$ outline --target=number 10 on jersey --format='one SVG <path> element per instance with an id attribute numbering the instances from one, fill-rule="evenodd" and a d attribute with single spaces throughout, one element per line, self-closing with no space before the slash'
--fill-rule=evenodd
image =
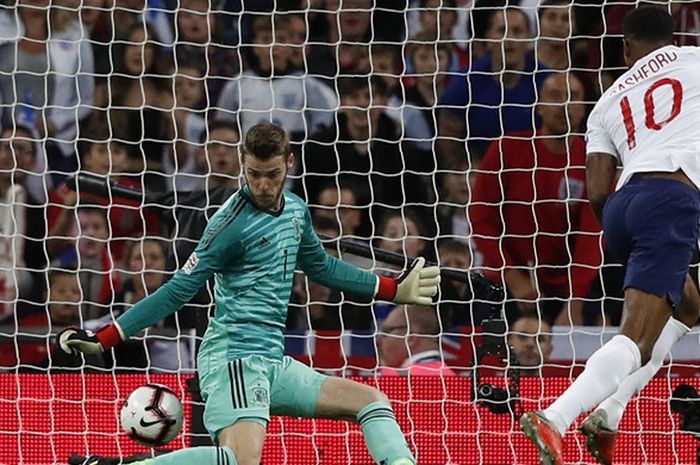
<path id="1" fill-rule="evenodd" d="M 645 126 L 651 130 L 659 131 L 667 124 L 677 117 L 681 110 L 683 94 L 683 88 L 681 82 L 675 79 L 667 78 L 662 78 L 650 85 L 644 95 L 645 119 Z M 664 86 L 670 86 L 673 93 L 673 98 L 671 111 L 668 117 L 662 121 L 656 121 L 655 112 L 654 91 Z M 636 128 L 629 99 L 626 95 L 620 102 L 620 105 L 627 134 L 627 141 L 630 151 L 636 147 Z"/>

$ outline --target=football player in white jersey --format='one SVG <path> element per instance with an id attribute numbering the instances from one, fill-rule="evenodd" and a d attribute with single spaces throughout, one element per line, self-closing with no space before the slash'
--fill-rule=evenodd
<path id="1" fill-rule="evenodd" d="M 552 405 L 543 411 L 526 413 L 521 420 L 522 429 L 537 447 L 543 464 L 563 464 L 562 436 L 577 416 L 599 406 L 581 425 L 588 449 L 599 463 L 612 464 L 617 427 L 629 399 L 653 377 L 673 344 L 685 334 L 698 318 L 700 294 L 687 272 L 697 243 L 700 218 L 700 91 L 700 49 L 696 47 L 677 47 L 673 45 L 673 20 L 666 10 L 652 6 L 642 6 L 628 13 L 624 20 L 624 54 L 629 69 L 600 98 L 588 120 L 587 139 L 587 177 L 588 197 L 603 229 L 609 251 L 622 263 L 626 264 L 624 309 L 619 333 L 588 359 L 584 371 Z M 619 163 L 622 167 L 615 194 L 609 194 Z"/>

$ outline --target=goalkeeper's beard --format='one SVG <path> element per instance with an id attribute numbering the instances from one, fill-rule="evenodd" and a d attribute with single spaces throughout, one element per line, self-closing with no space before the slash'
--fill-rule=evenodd
<path id="1" fill-rule="evenodd" d="M 252 199 L 257 208 L 261 210 L 278 211 L 281 206 L 280 200 L 284 190 L 284 186 L 286 182 L 288 172 L 289 168 L 285 163 L 283 179 L 273 200 L 267 203 L 261 202 L 259 198 L 253 190 L 253 189 L 249 187 Z M 244 174 L 245 180 L 246 178 L 246 182 L 249 186 L 253 185 L 249 182 L 246 174 Z"/>

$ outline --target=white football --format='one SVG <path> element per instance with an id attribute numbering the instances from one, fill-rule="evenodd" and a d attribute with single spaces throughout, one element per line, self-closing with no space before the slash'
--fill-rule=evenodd
<path id="1" fill-rule="evenodd" d="M 165 386 L 157 384 L 147 384 L 134 390 L 124 402 L 121 412 L 121 424 L 126 434 L 136 441 L 149 447 L 161 446 L 171 441 L 180 432 L 183 420 L 183 410 L 181 402 L 172 390 Z"/>

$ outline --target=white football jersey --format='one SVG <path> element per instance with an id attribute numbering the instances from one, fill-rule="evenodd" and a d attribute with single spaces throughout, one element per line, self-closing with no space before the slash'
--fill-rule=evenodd
<path id="1" fill-rule="evenodd" d="M 695 185 L 700 189 L 700 47 L 678 47 L 670 45 L 656 50 L 639 60 L 610 87 L 600 98 L 589 117 L 586 137 L 588 154 L 601 153 L 610 154 L 620 159 L 623 169 L 616 188 L 622 187 L 634 173 L 655 171 L 672 172 L 682 169 Z"/>
<path id="2" fill-rule="evenodd" d="M 333 90 L 318 79 L 298 72 L 273 78 L 259 76 L 251 71 L 246 71 L 237 78 L 230 80 L 223 89 L 219 99 L 216 118 L 239 123 L 243 135 L 254 125 L 261 122 L 271 122 L 296 135 L 303 135 L 304 139 L 320 130 L 322 126 L 331 126 L 335 121 L 335 113 L 338 107 L 337 97 Z"/>

